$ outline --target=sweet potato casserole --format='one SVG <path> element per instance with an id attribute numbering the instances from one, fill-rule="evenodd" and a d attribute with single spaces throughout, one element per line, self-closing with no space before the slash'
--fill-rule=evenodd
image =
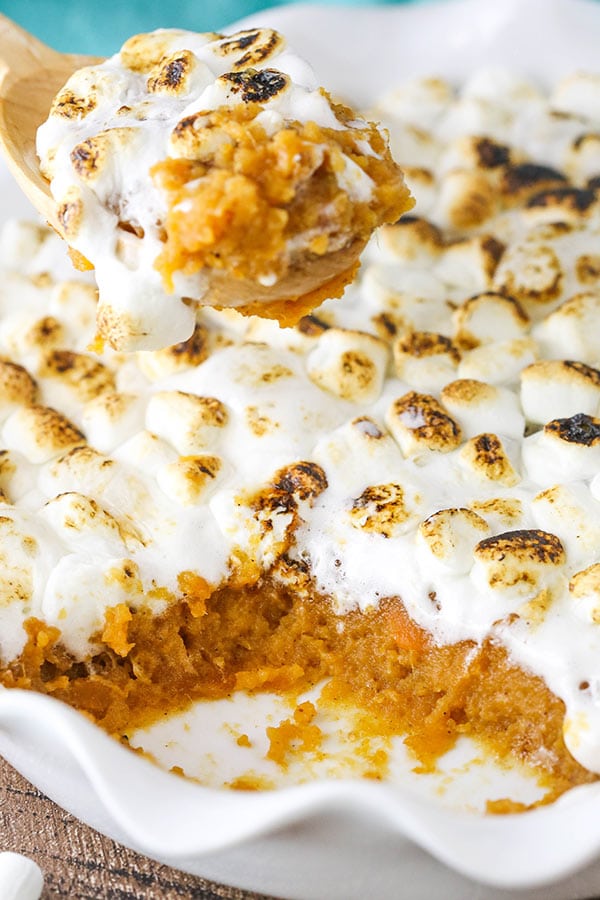
<path id="1" fill-rule="evenodd" d="M 500 760 L 518 762 L 537 774 L 547 802 L 600 774 L 600 145 L 599 141 L 600 77 L 583 73 L 564 80 L 549 93 L 510 73 L 485 71 L 457 88 L 437 78 L 414 80 L 383 97 L 373 113 L 389 127 L 392 150 L 417 201 L 413 214 L 381 228 L 364 253 L 360 274 L 341 299 L 327 301 L 292 328 L 230 310 L 195 307 L 192 336 L 167 348 L 126 354 L 94 343 L 97 298 L 94 283 L 59 266 L 58 239 L 41 227 L 13 222 L 2 233 L 0 298 L 1 502 L 0 675 L 3 684 L 39 690 L 70 703 L 119 738 L 197 700 L 221 699 L 237 691 L 300 694 L 310 686 L 323 685 L 317 706 L 300 706 L 280 740 L 315 747 L 319 708 L 348 707 L 368 711 L 364 728 L 383 735 L 401 735 L 423 770 L 430 770 L 461 735 L 469 735 Z M 181 205 L 189 173 L 169 163 L 154 175 Z M 187 252 L 172 225 L 158 265 L 168 275 Z M 220 135 L 254 126 L 243 114 Z M 305 123 L 289 138 L 293 143 L 312 126 Z"/>

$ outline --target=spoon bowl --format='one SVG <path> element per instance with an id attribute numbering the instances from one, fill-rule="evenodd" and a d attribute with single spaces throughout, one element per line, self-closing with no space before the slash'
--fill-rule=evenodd
<path id="1" fill-rule="evenodd" d="M 54 97 L 75 70 L 97 62 L 98 58 L 72 54 L 62 54 L 49 47 L 0 13 L 0 148 L 14 177 L 29 200 L 50 225 L 60 232 L 55 202 L 50 192 L 50 185 L 40 172 L 35 145 L 37 128 L 46 120 Z"/>

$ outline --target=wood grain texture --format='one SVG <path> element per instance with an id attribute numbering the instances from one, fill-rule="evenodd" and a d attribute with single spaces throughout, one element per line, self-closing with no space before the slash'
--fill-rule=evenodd
<path id="1" fill-rule="evenodd" d="M 209 882 L 161 865 L 127 849 L 79 822 L 50 801 L 0 758 L 0 850 L 23 853 L 36 861 L 44 873 L 45 885 L 43 900 L 188 900 L 267 900 L 264 896 Z"/>
<path id="2" fill-rule="evenodd" d="M 0 14 L 0 145 L 10 170 L 23 191 L 44 218 L 60 231 L 54 201 L 50 194 L 49 185 L 40 172 L 35 149 L 36 130 L 47 117 L 53 97 L 75 70 L 93 62 L 97 58 L 58 53 L 21 28 L 5 16 Z"/>

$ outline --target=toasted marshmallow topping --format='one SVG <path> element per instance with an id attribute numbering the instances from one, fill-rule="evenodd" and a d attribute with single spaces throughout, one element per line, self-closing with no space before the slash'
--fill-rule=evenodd
<path id="1" fill-rule="evenodd" d="M 42 172 L 50 180 L 64 237 L 81 256 L 94 264 L 100 295 L 97 317 L 100 332 L 114 347 L 125 350 L 159 349 L 190 339 L 195 323 L 195 301 L 202 302 L 214 273 L 220 278 L 225 264 L 219 242 L 216 207 L 227 200 L 213 197 L 216 188 L 205 188 L 206 219 L 197 224 L 199 235 L 194 252 L 214 244 L 213 256 L 195 266 L 187 259 L 160 274 L 156 266 L 170 237 L 172 212 L 184 214 L 193 209 L 192 195 L 171 202 L 177 161 L 217 170 L 242 192 L 236 203 L 243 208 L 257 180 L 243 160 L 230 171 L 215 157 L 236 146 L 236 139 L 220 126 L 220 117 L 225 109 L 232 119 L 253 108 L 253 122 L 262 129 L 266 140 L 281 134 L 279 155 L 286 155 L 286 131 L 307 124 L 322 130 L 320 140 L 313 134 L 289 162 L 300 171 L 307 168 L 297 192 L 304 192 L 310 176 L 331 160 L 331 170 L 347 206 L 364 205 L 373 219 L 372 223 L 329 226 L 327 205 L 285 238 L 285 253 L 273 249 L 268 267 L 251 275 L 257 286 L 270 287 L 289 271 L 324 255 L 349 248 L 356 239 L 361 246 L 376 225 L 375 179 L 359 164 L 365 153 L 382 161 L 381 148 L 372 146 L 371 138 L 384 139 L 375 127 L 335 106 L 317 84 L 310 67 L 289 49 L 282 35 L 269 29 L 253 29 L 229 36 L 169 30 L 137 35 L 126 42 L 120 52 L 101 64 L 75 72 L 54 100 L 49 118 L 38 131 L 37 146 Z M 221 304 L 218 284 L 215 296 L 205 302 L 240 307 L 262 301 L 260 296 L 230 296 Z M 320 286 L 312 283 L 293 293 L 293 286 L 275 300 L 294 298 Z M 349 144 L 338 146 L 324 131 L 349 135 Z M 207 173 L 200 169 L 187 183 L 194 191 Z M 157 164 L 175 163 L 168 176 L 158 176 Z M 225 270 L 238 279 L 243 275 L 239 263 Z M 284 224 L 291 217 L 287 209 L 276 208 Z M 323 285 L 342 272 L 341 268 L 322 277 Z M 257 240 L 269 240 L 269 235 L 257 235 Z M 356 260 L 348 258 L 346 269 Z"/>
<path id="2" fill-rule="evenodd" d="M 214 310 L 194 311 L 193 337 L 169 348 L 130 356 L 92 353 L 94 287 L 84 280 L 65 282 L 56 239 L 37 227 L 11 224 L 0 238 L 0 412 L 4 452 L 0 452 L 0 546 L 3 556 L 0 590 L 0 639 L 2 660 L 15 658 L 24 644 L 23 620 L 35 614 L 61 629 L 64 645 L 79 659 L 93 653 L 110 607 L 122 603 L 159 610 L 179 596 L 178 576 L 191 570 L 216 587 L 241 570 L 250 580 L 268 569 L 300 591 L 317 587 L 341 613 L 399 595 L 412 618 L 440 643 L 491 638 L 505 644 L 514 660 L 539 675 L 566 704 L 565 740 L 578 761 L 600 773 L 600 405 L 598 401 L 600 358 L 600 214 L 571 191 L 593 191 L 591 154 L 579 170 L 573 163 L 574 140 L 600 131 L 599 107 L 588 102 L 594 79 L 555 89 L 572 118 L 557 117 L 538 88 L 506 72 L 474 76 L 459 92 L 444 82 L 424 80 L 382 101 L 402 162 L 428 170 L 430 211 L 386 227 L 367 249 L 359 280 L 347 290 L 343 304 L 328 301 L 293 329 Z M 152 101 L 188 88 L 205 71 L 182 53 L 180 88 L 173 59 L 187 44 L 171 32 L 128 45 L 123 52 L 135 78 L 152 79 Z M 94 77 L 95 107 L 86 92 L 65 92 L 54 114 L 91 116 L 115 83 Z M 483 178 L 493 189 L 493 208 L 475 222 L 472 186 Z M 218 74 L 231 72 L 242 48 L 219 41 Z"/>

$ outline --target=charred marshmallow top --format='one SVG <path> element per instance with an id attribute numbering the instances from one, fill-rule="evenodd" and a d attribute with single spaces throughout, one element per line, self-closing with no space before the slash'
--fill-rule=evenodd
<path id="1" fill-rule="evenodd" d="M 597 196 L 600 156 L 587 146 L 600 129 L 600 83 L 573 75 L 548 96 L 510 73 L 481 72 L 458 91 L 444 82 L 426 79 L 403 87 L 380 103 L 417 198 L 416 216 L 384 229 L 368 249 L 359 279 L 340 304 L 328 302 L 292 330 L 232 312 L 197 311 L 192 338 L 169 349 L 97 356 L 87 349 L 94 333 L 95 287 L 56 268 L 60 241 L 37 227 L 12 224 L 4 232 L 0 248 L 0 407 L 2 450 L 0 457 L 0 641 L 3 661 L 14 658 L 24 645 L 23 621 L 33 614 L 61 628 L 65 645 L 79 658 L 91 653 L 109 605 L 146 603 L 157 610 L 179 594 L 179 573 L 190 570 L 216 586 L 228 577 L 231 561 L 241 557 L 295 586 L 326 592 L 341 613 L 399 595 L 411 616 L 440 642 L 495 637 L 525 667 L 539 674 L 566 704 L 565 739 L 579 762 L 600 773 L 600 211 Z M 187 46 L 187 38 L 168 33 L 169 46 Z M 207 38 L 206 59 L 219 59 Z M 99 93 L 104 83 L 96 71 L 91 77 Z M 108 64 L 131 80 L 117 59 Z"/>
<path id="2" fill-rule="evenodd" d="M 107 334 L 113 345 L 125 350 L 160 348 L 188 338 L 194 329 L 195 308 L 182 297 L 201 299 L 206 290 L 206 272 L 189 275 L 176 273 L 173 294 L 168 293 L 154 263 L 162 249 L 161 226 L 166 214 L 166 200 L 151 178 L 150 169 L 164 158 L 186 156 L 186 134 L 177 127 L 201 113 L 255 101 L 263 107 L 258 119 L 268 134 L 277 132 L 289 122 L 314 122 L 322 128 L 339 129 L 348 127 L 339 121 L 326 95 L 318 89 L 312 70 L 287 47 L 281 35 L 268 29 L 255 29 L 230 36 L 163 30 L 130 38 L 120 52 L 100 65 L 76 71 L 55 99 L 48 121 L 38 130 L 37 147 L 43 173 L 49 178 L 63 232 L 69 244 L 94 263 L 100 295 L 99 321 L 120 321 L 120 329 Z M 373 185 L 371 178 L 347 155 L 336 173 L 339 185 L 353 201 L 369 202 Z M 355 122 L 357 139 L 365 122 Z M 290 239 L 301 243 L 302 234 Z"/>

